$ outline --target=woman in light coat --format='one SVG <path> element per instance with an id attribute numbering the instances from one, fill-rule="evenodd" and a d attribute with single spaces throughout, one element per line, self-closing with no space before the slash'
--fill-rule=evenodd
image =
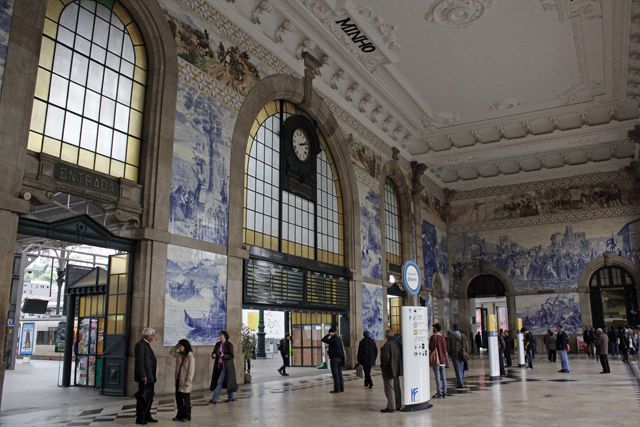
<path id="1" fill-rule="evenodd" d="M 177 408 L 177 413 L 173 420 L 185 422 L 191 420 L 191 408 L 190 395 L 192 386 L 192 382 L 195 371 L 195 358 L 190 344 L 188 340 L 182 338 L 170 351 L 170 355 L 176 357 L 175 378 L 175 385 L 176 389 L 175 393 Z"/>

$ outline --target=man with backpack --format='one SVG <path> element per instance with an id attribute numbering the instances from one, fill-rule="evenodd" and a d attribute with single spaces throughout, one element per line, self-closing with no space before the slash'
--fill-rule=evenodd
<path id="1" fill-rule="evenodd" d="M 458 324 L 453 324 L 453 331 L 447 343 L 447 351 L 452 361 L 457 380 L 457 388 L 464 388 L 464 382 L 463 378 L 464 374 L 464 362 L 468 360 L 468 353 L 469 349 L 465 335 L 460 332 Z"/>
<path id="2" fill-rule="evenodd" d="M 569 339 L 561 324 L 558 324 L 556 328 L 557 328 L 557 332 L 556 337 L 557 337 L 556 344 L 556 350 L 560 357 L 562 368 L 559 372 L 562 373 L 570 373 L 567 351 L 568 352 Z"/>
<path id="3" fill-rule="evenodd" d="M 283 360 L 283 365 L 277 370 L 283 376 L 290 376 L 286 372 L 286 368 L 291 365 L 289 364 L 290 342 L 291 336 L 288 332 L 285 336 L 285 338 L 280 341 L 277 348 L 281 355 Z"/>

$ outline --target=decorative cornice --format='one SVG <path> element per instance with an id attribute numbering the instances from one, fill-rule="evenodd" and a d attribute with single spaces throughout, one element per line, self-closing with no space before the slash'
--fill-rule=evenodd
<path id="1" fill-rule="evenodd" d="M 200 70 L 191 64 L 178 57 L 179 79 L 193 86 L 205 94 L 237 112 L 240 110 L 245 98 L 239 94 L 209 75 Z"/>

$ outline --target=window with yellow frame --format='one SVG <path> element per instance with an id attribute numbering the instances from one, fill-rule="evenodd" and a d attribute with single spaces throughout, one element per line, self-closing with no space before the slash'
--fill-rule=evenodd
<path id="1" fill-rule="evenodd" d="M 344 266 L 344 217 L 339 179 L 335 165 L 326 141 L 322 135 L 318 135 L 322 149 L 316 160 L 317 164 L 317 183 L 315 203 L 283 190 L 280 186 L 280 127 L 290 115 L 306 114 L 293 104 L 285 101 L 275 101 L 266 105 L 257 116 L 251 129 L 247 149 L 245 164 L 244 241 L 247 244 L 340 266 Z"/>
<path id="2" fill-rule="evenodd" d="M 117 0 L 48 0 L 28 143 L 29 150 L 48 154 L 67 162 L 99 172 L 136 181 L 138 177 L 147 67 L 147 54 L 140 31 L 127 10 Z"/>
<path id="3" fill-rule="evenodd" d="M 400 215 L 399 206 L 395 185 L 391 179 L 387 178 L 384 188 L 385 231 L 385 240 L 387 259 L 390 262 L 398 265 L 402 265 L 401 238 Z"/>

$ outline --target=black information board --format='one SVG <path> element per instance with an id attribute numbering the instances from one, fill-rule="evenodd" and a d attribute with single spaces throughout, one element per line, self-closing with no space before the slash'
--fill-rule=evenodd
<path id="1" fill-rule="evenodd" d="M 348 282 L 346 278 L 278 264 L 262 260 L 250 259 L 245 262 L 245 270 L 244 303 L 249 304 L 275 305 L 293 308 L 326 309 L 344 311 L 348 310 L 349 300 Z"/>

